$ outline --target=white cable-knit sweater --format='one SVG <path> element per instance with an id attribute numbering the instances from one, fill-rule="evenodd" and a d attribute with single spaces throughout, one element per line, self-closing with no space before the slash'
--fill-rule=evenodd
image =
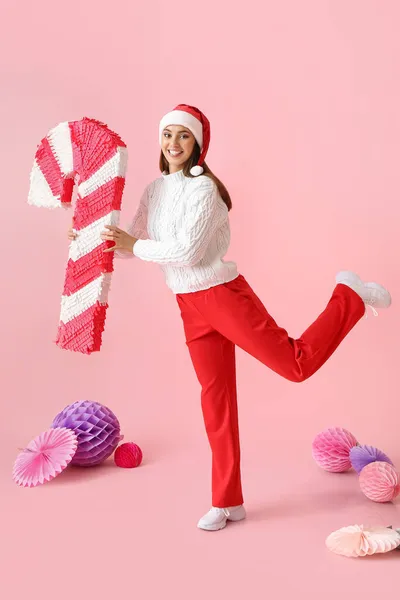
<path id="1" fill-rule="evenodd" d="M 230 232 L 227 208 L 220 195 L 216 185 L 206 174 L 195 178 L 185 177 L 182 170 L 172 174 L 163 174 L 146 187 L 133 220 L 127 230 L 130 234 L 138 239 L 133 249 L 134 254 L 116 252 L 119 257 L 137 257 L 143 260 L 158 263 L 164 272 L 167 284 L 174 293 L 187 293 L 203 290 L 235 279 L 238 275 L 236 263 L 223 261 L 229 246 Z"/>

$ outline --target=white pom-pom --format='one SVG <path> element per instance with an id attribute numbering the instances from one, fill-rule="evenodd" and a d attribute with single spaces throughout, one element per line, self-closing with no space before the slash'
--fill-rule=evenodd
<path id="1" fill-rule="evenodd" d="M 190 170 L 191 175 L 196 176 L 194 177 L 201 175 L 204 171 L 203 167 L 202 167 L 199 165 L 194 165 Z"/>

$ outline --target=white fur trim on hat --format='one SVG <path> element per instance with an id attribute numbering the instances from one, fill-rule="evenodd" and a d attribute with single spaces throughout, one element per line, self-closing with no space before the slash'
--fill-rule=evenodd
<path id="1" fill-rule="evenodd" d="M 194 165 L 190 170 L 191 175 L 196 176 L 194 177 L 201 175 L 204 171 L 203 167 L 199 165 Z"/>
<path id="2" fill-rule="evenodd" d="M 163 130 L 170 125 L 180 125 L 185 127 L 191 131 L 202 151 L 203 139 L 202 124 L 198 119 L 186 111 L 175 110 L 168 113 L 161 119 L 159 127 L 159 141 L 161 146 Z"/>

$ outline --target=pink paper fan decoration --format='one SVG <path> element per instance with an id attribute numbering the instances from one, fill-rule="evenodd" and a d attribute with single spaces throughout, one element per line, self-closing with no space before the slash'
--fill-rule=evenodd
<path id="1" fill-rule="evenodd" d="M 326 540 L 326 545 L 332 552 L 349 557 L 361 557 L 378 553 L 385 553 L 393 550 L 400 545 L 400 533 L 395 530 L 381 526 L 373 527 L 366 527 L 362 525 L 355 525 L 344 527 L 330 534 Z"/>
<path id="2" fill-rule="evenodd" d="M 351 448 L 359 444 L 356 439 L 350 432 L 343 428 L 328 428 L 317 435 L 312 444 L 312 455 L 317 464 L 326 471 L 333 472 L 343 472 L 351 469 L 350 452 Z"/>
<path id="3" fill-rule="evenodd" d="M 399 495 L 400 491 L 399 475 L 393 466 L 387 462 L 375 461 L 363 468 L 359 477 L 360 488 L 367 498 L 373 501 L 381 503 L 391 501 Z"/>
<path id="4" fill-rule="evenodd" d="M 28 445 L 18 456 L 14 464 L 13 473 L 13 480 L 19 485 L 25 487 L 33 487 L 51 480 L 64 470 L 72 459 L 77 449 L 78 444 L 76 435 L 72 430 L 65 428 L 53 428 L 42 433 L 31 441 Z"/>

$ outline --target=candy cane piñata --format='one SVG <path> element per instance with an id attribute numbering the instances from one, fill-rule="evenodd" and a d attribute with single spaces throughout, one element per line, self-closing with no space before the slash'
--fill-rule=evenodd
<path id="1" fill-rule="evenodd" d="M 76 240 L 71 241 L 61 306 L 60 320 L 56 342 L 59 347 L 87 354 L 100 350 L 105 321 L 108 295 L 113 267 L 113 253 L 103 253 L 104 249 L 112 246 L 113 242 L 102 242 L 100 235 L 106 224 L 118 225 L 127 163 L 127 149 L 123 141 L 104 124 L 92 119 L 85 118 L 78 121 L 61 123 L 51 130 L 38 147 L 31 175 L 28 202 L 36 206 L 49 208 L 70 207 L 74 183 L 78 183 L 78 194 L 73 219 L 73 225 L 78 234 Z"/>

